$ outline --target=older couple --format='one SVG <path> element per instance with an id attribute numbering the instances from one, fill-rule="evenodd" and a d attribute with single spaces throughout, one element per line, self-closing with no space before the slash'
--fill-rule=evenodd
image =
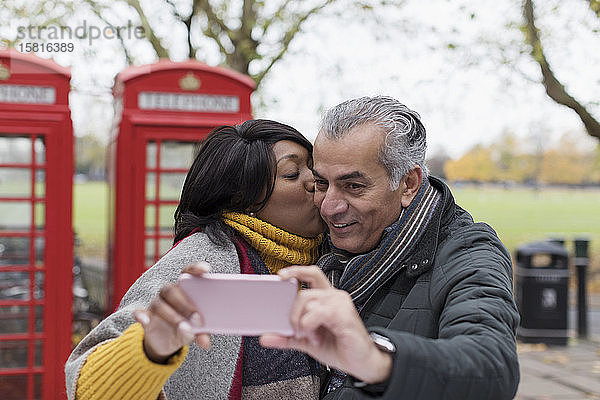
<path id="1" fill-rule="evenodd" d="M 176 242 L 173 249 L 144 274 L 125 295 L 118 310 L 99 325 L 74 350 L 66 365 L 67 389 L 70 398 L 277 399 L 512 399 L 518 386 L 519 372 L 515 338 L 518 316 L 512 295 L 512 269 L 510 256 L 490 226 L 474 222 L 471 216 L 456 204 L 447 185 L 428 174 L 425 164 L 426 134 L 418 114 L 391 97 L 378 96 L 352 99 L 326 111 L 314 147 L 295 129 L 273 121 L 253 120 L 234 127 L 219 127 L 205 141 L 188 174 L 175 217 Z M 273 336 L 249 337 L 193 335 L 191 326 L 202 324 L 202 317 L 175 283 L 182 271 L 202 275 L 209 263 L 212 272 L 274 274 L 308 283 L 309 289 L 300 291 L 291 313 L 294 337 Z"/>

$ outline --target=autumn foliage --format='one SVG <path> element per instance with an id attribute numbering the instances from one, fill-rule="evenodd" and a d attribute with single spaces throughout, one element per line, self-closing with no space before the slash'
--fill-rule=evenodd
<path id="1" fill-rule="evenodd" d="M 534 146 L 511 134 L 505 134 L 501 139 L 490 145 L 478 145 L 472 148 L 458 159 L 449 159 L 444 165 L 444 171 L 446 178 L 451 181 L 488 182 L 505 182 L 543 184 L 564 184 L 575 185 L 600 184 L 600 144 L 586 148 L 580 145 L 568 135 L 563 136 L 557 144 L 545 147 L 541 145 Z"/>

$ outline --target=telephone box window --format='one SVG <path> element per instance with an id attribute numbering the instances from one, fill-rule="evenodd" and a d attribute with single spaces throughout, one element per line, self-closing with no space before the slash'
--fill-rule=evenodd
<path id="1" fill-rule="evenodd" d="M 71 350 L 73 239 L 71 214 L 72 200 L 73 139 L 68 98 L 70 87 L 70 71 L 50 60 L 8 49 L 0 51 L 0 68 L 10 66 L 10 75 L 0 82 L 0 391 L 3 400 L 10 399 L 28 400 L 39 399 L 53 399 L 64 390 L 64 363 Z"/>

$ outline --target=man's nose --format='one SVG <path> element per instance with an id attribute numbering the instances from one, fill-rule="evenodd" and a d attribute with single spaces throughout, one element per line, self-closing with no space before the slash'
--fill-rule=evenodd
<path id="1" fill-rule="evenodd" d="M 348 208 L 348 204 L 342 196 L 334 189 L 336 188 L 329 187 L 321 203 L 320 208 L 320 212 L 323 217 L 332 217 L 338 214 L 346 212 Z"/>

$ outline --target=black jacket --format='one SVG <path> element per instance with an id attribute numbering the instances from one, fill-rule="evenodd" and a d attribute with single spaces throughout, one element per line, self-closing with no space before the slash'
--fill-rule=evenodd
<path id="1" fill-rule="evenodd" d="M 326 400 L 341 399 L 458 399 L 462 400 L 513 399 L 520 381 L 515 335 L 519 319 L 512 292 L 512 266 L 510 256 L 492 228 L 485 223 L 474 223 L 472 217 L 455 203 L 448 187 L 436 178 L 430 177 L 430 183 L 442 193 L 442 205 L 407 261 L 398 266 L 398 272 L 377 290 L 361 310 L 361 315 L 368 329 L 386 336 L 396 347 L 391 377 L 384 385 L 370 386 L 360 389 L 354 387 L 352 379 L 346 379 L 343 386 L 326 396 Z"/>

